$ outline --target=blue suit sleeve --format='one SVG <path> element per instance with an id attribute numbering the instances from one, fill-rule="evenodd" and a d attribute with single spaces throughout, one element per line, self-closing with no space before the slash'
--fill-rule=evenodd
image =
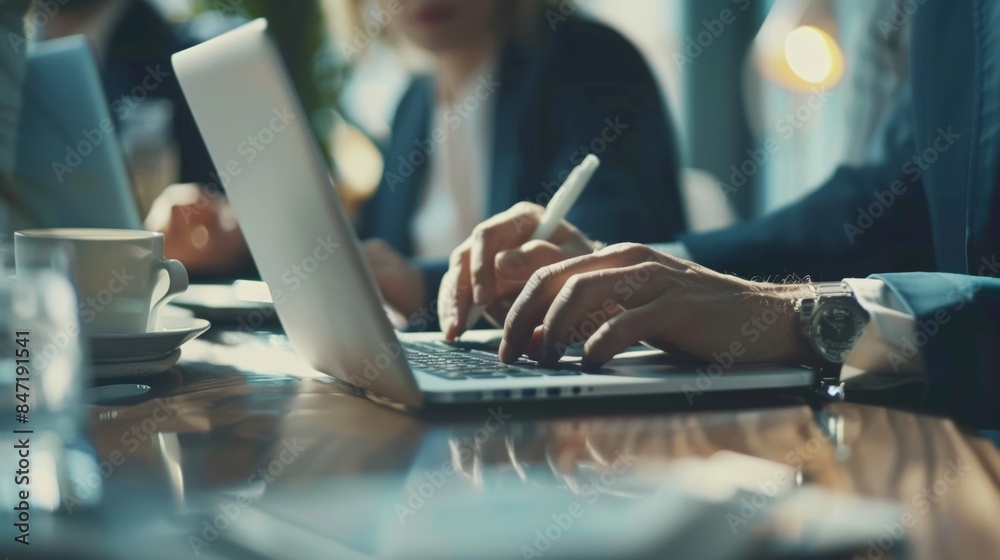
<path id="1" fill-rule="evenodd" d="M 927 373 L 928 402 L 932 407 L 974 426 L 994 426 L 1000 423 L 1000 368 L 997 351 L 1000 346 L 1000 278 L 938 273 L 898 273 L 878 275 L 913 311 L 916 321 L 916 330 L 903 352 L 908 355 L 890 356 L 890 362 L 909 359 L 919 351 Z"/>

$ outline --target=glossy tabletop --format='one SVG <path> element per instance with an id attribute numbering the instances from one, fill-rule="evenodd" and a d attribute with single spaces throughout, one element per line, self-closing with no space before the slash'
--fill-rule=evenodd
<path id="1" fill-rule="evenodd" d="M 558 495 L 573 496 L 583 508 L 580 520 L 596 520 L 605 513 L 633 510 L 666 479 L 677 489 L 677 465 L 695 466 L 689 487 L 702 499 L 711 494 L 715 479 L 696 472 L 753 471 L 761 491 L 790 474 L 791 493 L 812 489 L 825 491 L 813 500 L 820 510 L 844 497 L 888 507 L 890 523 L 870 542 L 845 557 L 1000 558 L 1000 455 L 995 434 L 964 430 L 949 419 L 842 401 L 813 408 L 798 398 L 777 398 L 727 409 L 615 405 L 610 407 L 585 402 L 569 407 L 492 405 L 426 415 L 410 415 L 355 396 L 349 388 L 300 364 L 282 337 L 214 332 L 185 346 L 181 362 L 165 374 L 138 381 L 153 388 L 141 397 L 91 406 L 90 432 L 102 473 L 76 492 L 92 488 L 102 496 L 98 508 L 80 508 L 38 529 L 37 539 L 54 541 L 99 558 L 231 558 L 368 557 L 389 534 L 418 527 L 423 538 L 440 538 L 446 551 L 449 537 L 462 531 L 462 523 L 482 523 L 524 494 L 540 509 L 552 498 L 552 520 L 562 512 Z M 710 541 L 714 530 L 727 538 L 759 530 L 754 515 L 771 507 L 763 497 L 732 517 L 720 512 L 700 527 Z M 538 526 L 495 557 L 562 557 L 558 542 L 546 547 L 545 526 Z M 808 544 L 812 533 L 793 523 L 777 527 Z M 290 508 L 311 521 L 274 521 Z M 663 515 L 663 532 L 680 526 L 676 516 Z M 463 500 L 471 497 L 476 516 L 463 519 Z M 659 514 L 647 514 L 641 520 L 656 529 Z M 497 513 L 499 523 L 511 512 Z"/>

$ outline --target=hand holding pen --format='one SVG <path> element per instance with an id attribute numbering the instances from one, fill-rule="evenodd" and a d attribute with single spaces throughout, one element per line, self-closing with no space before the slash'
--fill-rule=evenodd
<path id="1" fill-rule="evenodd" d="M 484 314 L 497 326 L 501 324 L 508 308 L 529 278 L 539 268 L 594 251 L 598 244 L 590 240 L 564 219 L 589 182 L 600 163 L 596 156 L 590 155 L 572 171 L 546 208 L 525 201 L 479 225 L 470 237 L 452 253 L 448 271 L 442 282 L 438 300 L 438 312 L 446 339 L 455 340 Z"/>

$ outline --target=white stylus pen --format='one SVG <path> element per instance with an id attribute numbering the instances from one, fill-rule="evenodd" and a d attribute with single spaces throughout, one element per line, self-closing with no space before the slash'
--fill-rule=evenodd
<path id="1" fill-rule="evenodd" d="M 572 170 L 565 181 L 553 196 L 551 200 L 545 209 L 538 225 L 532 235 L 531 240 L 548 240 L 554 234 L 558 227 L 565 218 L 590 181 L 600 164 L 599 157 L 589 153 L 579 165 Z M 475 305 L 470 310 L 466 328 L 470 329 L 479 321 L 485 310 L 485 306 Z"/>

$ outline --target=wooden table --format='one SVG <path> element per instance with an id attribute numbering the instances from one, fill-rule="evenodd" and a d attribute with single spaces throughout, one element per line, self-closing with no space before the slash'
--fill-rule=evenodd
<path id="1" fill-rule="evenodd" d="M 411 416 L 356 397 L 344 386 L 299 364 L 281 337 L 250 336 L 229 332 L 187 344 L 181 363 L 166 374 L 147 381 L 154 389 L 137 404 L 92 407 L 92 436 L 97 455 L 103 463 L 101 507 L 59 519 L 50 529 L 40 528 L 40 539 L 89 534 L 89 544 L 75 547 L 105 558 L 255 557 L 225 538 L 198 547 L 199 530 L 219 507 L 218 497 L 244 489 L 254 502 L 287 493 L 309 493 L 329 480 L 373 475 L 404 478 L 429 436 L 445 433 L 457 441 L 484 425 L 483 411 L 430 418 Z M 906 548 L 892 546 L 883 557 L 950 558 L 1000 558 L 1000 454 L 996 434 L 964 431 L 951 420 L 874 406 L 837 402 L 815 409 L 795 399 L 737 410 L 603 409 L 593 412 L 582 406 L 553 413 L 539 403 L 532 409 L 503 409 L 511 417 L 472 453 L 459 456 L 443 451 L 437 459 L 473 480 L 480 467 L 510 465 L 512 453 L 492 444 L 518 434 L 518 462 L 569 472 L 582 463 L 623 454 L 634 459 L 638 468 L 654 471 L 684 458 L 708 458 L 724 450 L 789 465 L 801 473 L 801 482 L 840 493 L 895 501 L 913 522 L 906 532 Z M 262 491 L 251 479 L 261 469 L 281 470 Z"/>

